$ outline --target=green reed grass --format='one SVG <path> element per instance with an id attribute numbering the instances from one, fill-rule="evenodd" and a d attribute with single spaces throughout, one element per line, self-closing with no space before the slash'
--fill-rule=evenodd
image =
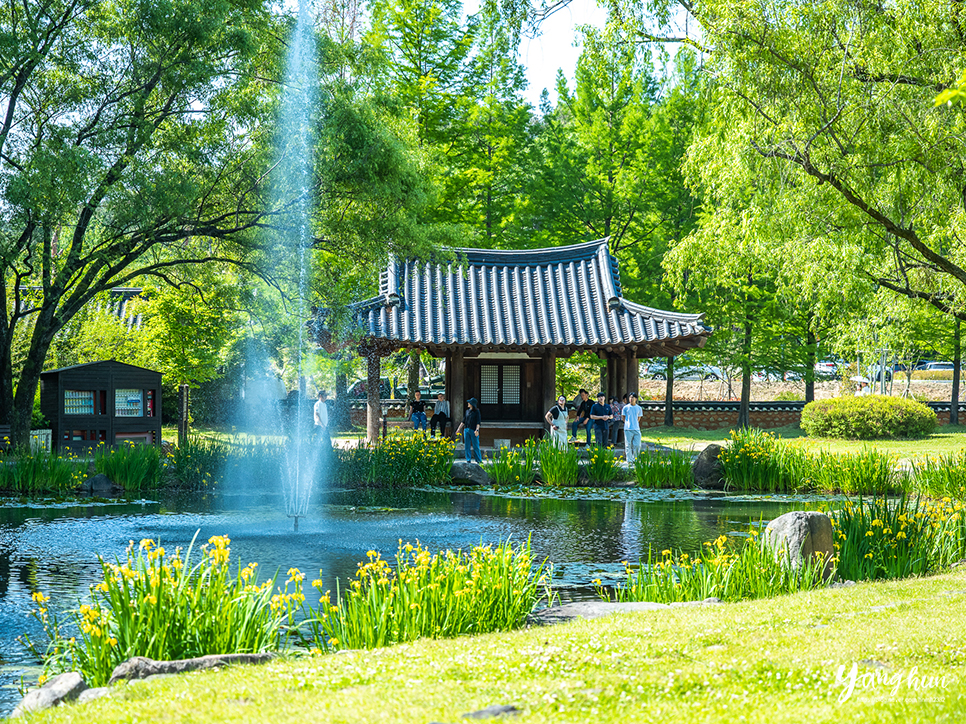
<path id="1" fill-rule="evenodd" d="M 230 572 L 230 539 L 215 535 L 203 549 L 199 562 L 191 564 L 192 546 L 182 559 L 180 550 L 169 556 L 163 547 L 151 540 L 142 540 L 138 548 L 129 547 L 125 563 L 101 561 L 103 581 L 91 587 L 89 602 L 66 611 L 66 627 L 49 607 L 49 598 L 40 593 L 33 594 L 37 608 L 32 613 L 42 624 L 48 643 L 42 648 L 24 636 L 24 644 L 43 661 L 45 677 L 66 671 L 78 671 L 90 686 L 104 686 L 118 664 L 135 655 L 166 661 L 222 653 L 254 653 L 279 649 L 283 635 L 292 628 L 294 614 L 305 603 L 301 588 L 302 574 L 293 568 L 284 586 L 273 591 L 274 578 L 258 585 L 255 563 Z"/>
<path id="2" fill-rule="evenodd" d="M 553 486 L 577 486 L 579 478 L 579 452 L 574 446 L 558 447 L 550 438 L 545 438 L 539 445 L 540 478 L 543 483 Z"/>
<path id="3" fill-rule="evenodd" d="M 0 460 L 0 490 L 6 493 L 16 495 L 35 495 L 42 494 L 65 495 L 73 492 L 84 481 L 87 466 L 86 462 L 78 460 L 74 454 L 64 457 L 41 450 L 33 452 L 28 448 L 14 452 Z"/>
<path id="4" fill-rule="evenodd" d="M 606 485 L 615 480 L 622 470 L 617 461 L 617 454 L 613 447 L 601 446 L 594 445 L 587 448 L 588 459 L 586 469 L 589 480 L 592 485 Z"/>
<path id="5" fill-rule="evenodd" d="M 538 448 L 538 443 L 532 439 L 528 439 L 524 445 L 511 448 L 502 447 L 492 455 L 490 461 L 484 464 L 485 469 L 493 481 L 498 485 L 530 484 L 536 479 L 536 463 Z"/>
<path id="6" fill-rule="evenodd" d="M 173 448 L 168 455 L 168 468 L 179 483 L 184 486 L 193 489 L 203 488 L 212 484 L 220 478 L 224 472 L 230 452 L 230 446 L 226 443 L 201 437 L 189 436 L 185 442 Z"/>
<path id="7" fill-rule="evenodd" d="M 430 438 L 422 431 L 395 431 L 373 447 L 365 443 L 353 448 L 334 451 L 334 475 L 338 484 L 347 486 L 390 487 L 449 483 L 455 444 L 450 438 Z"/>
<path id="8" fill-rule="evenodd" d="M 367 562 L 359 567 L 356 580 L 337 592 L 335 602 L 326 591 L 317 609 L 308 612 L 305 627 L 314 645 L 319 650 L 372 648 L 426 637 L 439 638 L 513 629 L 522 626 L 541 598 L 550 598 L 550 575 L 544 564 L 535 565 L 529 543 L 513 546 L 509 541 L 495 546 L 478 546 L 469 551 L 445 551 L 434 555 L 419 545 L 400 545 L 394 566 L 387 562 L 376 551 L 369 551 Z M 316 580 L 313 585 L 321 591 L 323 583 Z"/>
<path id="9" fill-rule="evenodd" d="M 929 456 L 913 459 L 912 464 L 915 489 L 923 495 L 938 498 L 949 496 L 962 500 L 966 499 L 966 449 L 955 452 L 945 453 L 935 456 Z"/>
<path id="10" fill-rule="evenodd" d="M 635 478 L 640 487 L 649 488 L 689 488 L 693 487 L 691 452 L 683 453 L 673 450 L 664 451 L 644 448 L 635 460 L 633 466 Z"/>
<path id="11" fill-rule="evenodd" d="M 613 596 L 618 602 L 641 601 L 668 603 L 701 600 L 712 597 L 727 601 L 761 598 L 825 586 L 824 572 L 825 562 L 820 559 L 805 562 L 795 571 L 758 540 L 756 530 L 752 529 L 751 533 L 736 550 L 729 547 L 726 535 L 706 544 L 695 554 L 665 550 L 658 556 L 649 551 L 647 560 L 626 569 L 627 581 L 613 588 Z M 603 587 L 599 579 L 594 582 L 601 599 L 610 600 L 611 591 Z"/>
<path id="12" fill-rule="evenodd" d="M 129 441 L 125 441 L 112 448 L 100 443 L 94 450 L 94 462 L 96 471 L 105 475 L 113 482 L 128 491 L 134 492 L 157 487 L 161 480 L 163 468 L 159 449 L 153 445 L 142 445 Z"/>
<path id="13" fill-rule="evenodd" d="M 843 579 L 857 580 L 898 578 L 929 573 L 966 558 L 966 523 L 963 503 L 947 497 L 935 502 L 903 495 L 897 498 L 875 497 L 847 501 L 842 508 L 830 511 L 834 530 L 838 573 Z"/>

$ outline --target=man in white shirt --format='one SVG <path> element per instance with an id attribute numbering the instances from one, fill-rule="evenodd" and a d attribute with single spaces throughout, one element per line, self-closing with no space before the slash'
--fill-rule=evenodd
<path id="1" fill-rule="evenodd" d="M 624 421 L 625 449 L 625 458 L 628 463 L 633 463 L 636 458 L 640 453 L 641 445 L 641 440 L 640 419 L 643 413 L 642 409 L 638 404 L 638 399 L 636 394 L 632 393 L 629 396 L 629 404 L 623 408 L 622 413 Z"/>
<path id="2" fill-rule="evenodd" d="M 318 391 L 318 399 L 314 406 L 314 417 L 315 431 L 319 439 L 320 443 L 331 446 L 331 441 L 328 429 L 328 411 L 326 401 L 327 393 L 323 390 Z"/>

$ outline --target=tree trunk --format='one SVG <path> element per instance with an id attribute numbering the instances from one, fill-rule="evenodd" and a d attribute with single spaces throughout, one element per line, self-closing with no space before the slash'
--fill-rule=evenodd
<path id="1" fill-rule="evenodd" d="M 960 320 L 956 317 L 954 329 L 954 338 L 953 373 L 951 399 L 950 414 L 950 425 L 959 425 L 959 420 L 958 415 L 959 393 L 961 366 L 961 337 Z"/>
<path id="2" fill-rule="evenodd" d="M 667 363 L 666 367 L 667 373 L 666 378 L 665 407 L 664 426 L 669 427 L 674 427 L 673 398 L 674 370 L 674 357 L 667 357 Z"/>
<path id="3" fill-rule="evenodd" d="M 347 398 L 347 378 L 345 370 L 345 362 L 341 359 L 338 364 L 335 381 L 334 428 L 337 431 L 346 431 L 351 427 L 350 418 L 349 402 Z"/>
<path id="4" fill-rule="evenodd" d="M 418 351 L 412 351 L 410 355 L 408 366 L 407 397 L 407 411 L 408 413 L 410 403 L 414 400 L 415 391 L 419 390 L 420 375 L 419 377 L 420 367 L 420 357 Z"/>
<path id="5" fill-rule="evenodd" d="M 750 426 L 750 408 L 751 374 L 752 328 L 752 316 L 747 310 L 744 325 L 744 331 L 742 343 L 742 357 L 741 361 L 742 377 L 742 385 L 737 427 L 746 428 Z"/>
<path id="6" fill-rule="evenodd" d="M 816 341 L 814 333 L 810 327 L 807 333 L 806 365 L 805 374 L 805 402 L 808 403 L 814 401 L 815 376 L 816 352 Z"/>

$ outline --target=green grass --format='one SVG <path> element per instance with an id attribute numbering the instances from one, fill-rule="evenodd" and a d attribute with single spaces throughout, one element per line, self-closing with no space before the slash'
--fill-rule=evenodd
<path id="1" fill-rule="evenodd" d="M 59 723 L 272 721 L 281 724 L 323 721 L 341 724 L 380 722 L 458 722 L 461 714 L 495 704 L 513 704 L 525 712 L 512 720 L 527 724 L 551 722 L 700 722 L 728 724 L 735 721 L 830 722 L 961 722 L 966 699 L 966 569 L 927 578 L 862 584 L 844 589 L 810 591 L 776 598 L 706 607 L 684 607 L 628 614 L 550 627 L 445 640 L 426 639 L 385 649 L 279 660 L 262 667 L 245 667 L 165 678 L 116 688 L 111 699 L 47 710 L 28 721 Z M 895 696 L 886 687 L 859 689 L 844 703 L 838 702 L 844 687 L 835 681 L 839 666 L 847 673 L 855 663 L 859 675 L 878 673 L 904 677 L 916 666 L 916 677 L 945 677 L 945 687 L 917 693 L 903 686 Z"/>

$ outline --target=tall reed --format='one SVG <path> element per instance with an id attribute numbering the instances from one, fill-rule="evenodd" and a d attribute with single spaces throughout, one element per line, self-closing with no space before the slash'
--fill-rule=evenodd
<path id="1" fill-rule="evenodd" d="M 528 439 L 524 445 L 512 448 L 502 447 L 493 454 L 490 461 L 484 464 L 484 467 L 491 478 L 497 485 L 531 484 L 536 479 L 536 461 L 538 449 L 538 443 L 533 439 Z"/>
<path id="2" fill-rule="evenodd" d="M 64 457 L 41 450 L 33 451 L 27 449 L 17 450 L 0 460 L 0 490 L 13 495 L 33 495 L 44 494 L 65 495 L 73 492 L 84 480 L 87 466 L 86 462 L 78 460 L 74 454 Z"/>
<path id="3" fill-rule="evenodd" d="M 123 487 L 126 491 L 133 492 L 157 487 L 161 480 L 163 469 L 160 452 L 156 446 L 137 444 L 131 441 L 125 441 L 112 448 L 100 443 L 94 450 L 94 462 L 96 471 L 105 475 L 113 482 Z"/>
<path id="4" fill-rule="evenodd" d="M 635 478 L 640 487 L 649 488 L 689 488 L 693 486 L 692 464 L 690 450 L 687 454 L 674 450 L 656 450 L 645 447 L 635 460 L 633 465 Z"/>
<path id="5" fill-rule="evenodd" d="M 543 483 L 553 486 L 576 486 L 579 479 L 579 452 L 574 446 L 558 447 L 550 438 L 546 438 L 539 444 L 540 478 Z"/>
<path id="6" fill-rule="evenodd" d="M 586 467 L 589 482 L 593 485 L 606 485 L 616 479 L 621 470 L 616 458 L 616 451 L 611 447 L 594 445 L 587 448 L 588 461 Z"/>
<path id="7" fill-rule="evenodd" d="M 943 453 L 936 456 L 927 456 L 913 459 L 912 464 L 915 489 L 922 494 L 938 498 L 949 496 L 962 500 L 966 499 L 966 448 L 957 452 Z"/>

